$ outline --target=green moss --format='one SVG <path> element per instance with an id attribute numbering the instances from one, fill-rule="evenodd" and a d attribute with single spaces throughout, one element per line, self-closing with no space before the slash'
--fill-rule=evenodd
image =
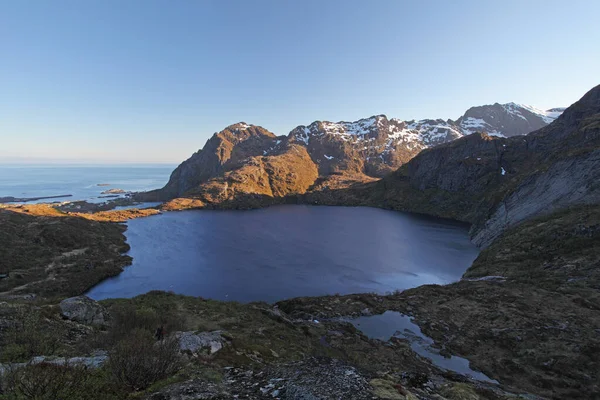
<path id="1" fill-rule="evenodd" d="M 373 393 L 377 398 L 389 400 L 418 400 L 415 396 L 397 384 L 388 380 L 380 379 L 374 379 L 369 382 L 373 389 Z"/>
<path id="2" fill-rule="evenodd" d="M 450 400 L 480 400 L 481 398 L 474 389 L 473 387 L 465 383 L 454 383 L 443 388 L 441 392 L 443 396 L 444 396 Z"/>

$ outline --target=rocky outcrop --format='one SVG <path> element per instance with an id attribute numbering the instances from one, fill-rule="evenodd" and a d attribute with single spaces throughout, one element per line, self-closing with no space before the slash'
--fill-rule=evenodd
<path id="1" fill-rule="evenodd" d="M 97 302 L 86 296 L 78 296 L 63 300 L 59 304 L 62 316 L 65 318 L 79 323 L 93 325 L 102 325 L 107 323 L 108 319 L 108 314 L 105 308 Z"/>
<path id="2" fill-rule="evenodd" d="M 175 337 L 178 341 L 180 351 L 196 355 L 204 353 L 209 354 L 214 354 L 223 348 L 228 341 L 222 336 L 222 331 L 204 332 L 197 332 L 199 333 L 193 332 L 176 332 Z"/>
<path id="3" fill-rule="evenodd" d="M 122 189 L 117 188 L 113 188 L 101 192 L 101 194 L 122 194 L 126 193 L 126 191 Z"/>
<path id="4" fill-rule="evenodd" d="M 223 384 L 218 386 L 199 379 L 193 379 L 185 382 L 172 384 L 146 398 L 150 400 L 231 399 L 235 398 L 262 399 L 296 399 L 300 400 L 333 399 L 362 400 L 373 399 L 375 390 L 369 385 L 369 381 L 354 368 L 337 361 L 330 361 L 310 359 L 305 361 L 271 366 L 259 371 L 243 368 L 228 368 Z M 416 397 L 408 397 L 400 396 L 392 399 L 413 399 Z M 390 397 L 379 396 L 375 398 L 385 399 Z"/>
<path id="5" fill-rule="evenodd" d="M 108 361 L 108 355 L 106 351 L 100 350 L 89 356 L 69 357 L 60 357 L 38 356 L 34 357 L 26 363 L 12 363 L 0 364 L 0 376 L 7 372 L 30 365 L 43 364 L 41 363 L 48 364 L 73 367 L 74 366 L 82 366 L 88 368 L 94 369 L 102 367 Z"/>

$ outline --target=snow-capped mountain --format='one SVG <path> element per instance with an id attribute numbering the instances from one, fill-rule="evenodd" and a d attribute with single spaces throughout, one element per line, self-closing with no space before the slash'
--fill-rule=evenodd
<path id="1" fill-rule="evenodd" d="M 525 134 L 547 125 L 560 115 L 564 109 L 558 108 L 545 111 L 515 103 L 501 104 L 495 104 L 470 108 L 464 115 L 457 120 L 428 119 L 416 121 L 405 121 L 380 115 L 351 122 L 340 122 L 316 121 L 307 126 L 298 126 L 288 136 L 288 140 L 305 145 L 309 153 L 318 164 L 320 173 L 334 173 L 341 170 L 365 173 L 370 176 L 380 177 L 406 162 L 423 149 L 452 141 L 475 132 L 483 132 L 493 135 L 506 137 Z"/>
<path id="2" fill-rule="evenodd" d="M 347 187 L 354 182 L 362 182 L 380 178 L 402 166 L 424 149 L 452 141 L 475 132 L 483 132 L 499 136 L 513 136 L 527 133 L 545 126 L 559 116 L 564 109 L 552 109 L 544 111 L 528 106 L 509 103 L 473 107 L 457 120 L 427 119 L 416 121 L 405 121 L 380 115 L 349 122 L 316 121 L 306 126 L 302 125 L 295 128 L 286 136 L 277 136 L 261 127 L 241 122 L 230 126 L 213 136 L 204 147 L 177 168 L 165 188 L 149 194 L 161 199 L 174 197 L 193 192 L 197 195 L 201 192 L 205 200 L 230 197 L 239 192 L 270 196 L 292 192 L 297 193 L 325 188 Z"/>
<path id="3" fill-rule="evenodd" d="M 326 121 L 318 121 L 306 126 L 300 126 L 294 129 L 287 137 L 290 142 L 304 145 L 319 168 L 319 173 L 323 175 L 347 172 L 377 177 L 382 176 L 411 159 L 426 146 L 416 129 L 411 128 L 407 122 L 396 119 L 388 119 L 384 114 L 351 122 L 342 122 L 334 123 Z"/>
<path id="4" fill-rule="evenodd" d="M 485 132 L 491 135 L 510 137 L 510 136 L 523 135 L 543 127 L 550 123 L 560 115 L 564 110 L 564 108 L 554 108 L 546 111 L 530 106 L 513 103 L 501 104 L 495 103 L 495 104 L 469 108 L 463 116 L 456 121 L 464 134 L 469 134 L 475 132 Z"/>

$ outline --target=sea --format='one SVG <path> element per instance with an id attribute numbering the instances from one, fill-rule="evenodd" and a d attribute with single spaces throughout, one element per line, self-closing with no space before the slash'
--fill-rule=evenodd
<path id="1" fill-rule="evenodd" d="M 52 164 L 46 165 L 38 164 L 26 165 L 20 164 L 8 165 L 0 165 L 0 197 L 30 198 L 51 196 L 72 195 L 49 200 L 39 200 L 33 202 L 66 201 L 84 200 L 95 203 L 107 201 L 102 192 L 110 189 L 121 189 L 125 191 L 146 191 L 162 187 L 166 184 L 176 165 L 164 164 L 89 165 L 60 165 Z"/>

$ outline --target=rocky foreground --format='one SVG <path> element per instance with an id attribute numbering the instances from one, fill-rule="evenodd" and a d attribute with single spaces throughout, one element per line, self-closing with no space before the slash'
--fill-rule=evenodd
<path id="1" fill-rule="evenodd" d="M 72 217 L 29 216 L 0 210 L 3 232 L 8 222 L 16 230 L 2 237 L 2 259 L 22 266 L 0 282 L 4 287 L 0 304 L 1 354 L 4 394 L 10 398 L 26 398 L 25 391 L 42 384 L 32 377 L 44 376 L 59 381 L 65 398 L 227 399 L 235 398 L 328 399 L 506 399 L 527 394 L 528 398 L 594 398 L 600 395 L 600 339 L 600 206 L 586 206 L 556 213 L 515 227 L 484 250 L 460 282 L 445 286 L 429 285 L 386 296 L 367 294 L 292 299 L 274 304 L 221 302 L 156 292 L 134 298 L 108 300 L 97 303 L 84 297 L 61 299 L 83 293 L 85 288 L 114 273 L 129 261 L 121 253 L 126 247 L 121 225 Z M 413 351 L 408 341 L 394 338 L 388 342 L 370 339 L 341 318 L 382 313 L 390 309 L 410 315 L 447 355 L 458 355 L 471 360 L 471 367 L 498 381 L 498 385 L 477 381 L 439 368 Z M 161 324 L 165 330 L 165 353 L 157 352 L 153 333 Z M 127 362 L 146 366 L 149 378 L 132 375 Z M 166 357 L 162 375 L 143 356 Z M 32 236 L 15 235 L 20 229 Z M 52 266 L 48 271 L 33 266 Z M 72 384 L 65 389 L 64 379 Z"/>

